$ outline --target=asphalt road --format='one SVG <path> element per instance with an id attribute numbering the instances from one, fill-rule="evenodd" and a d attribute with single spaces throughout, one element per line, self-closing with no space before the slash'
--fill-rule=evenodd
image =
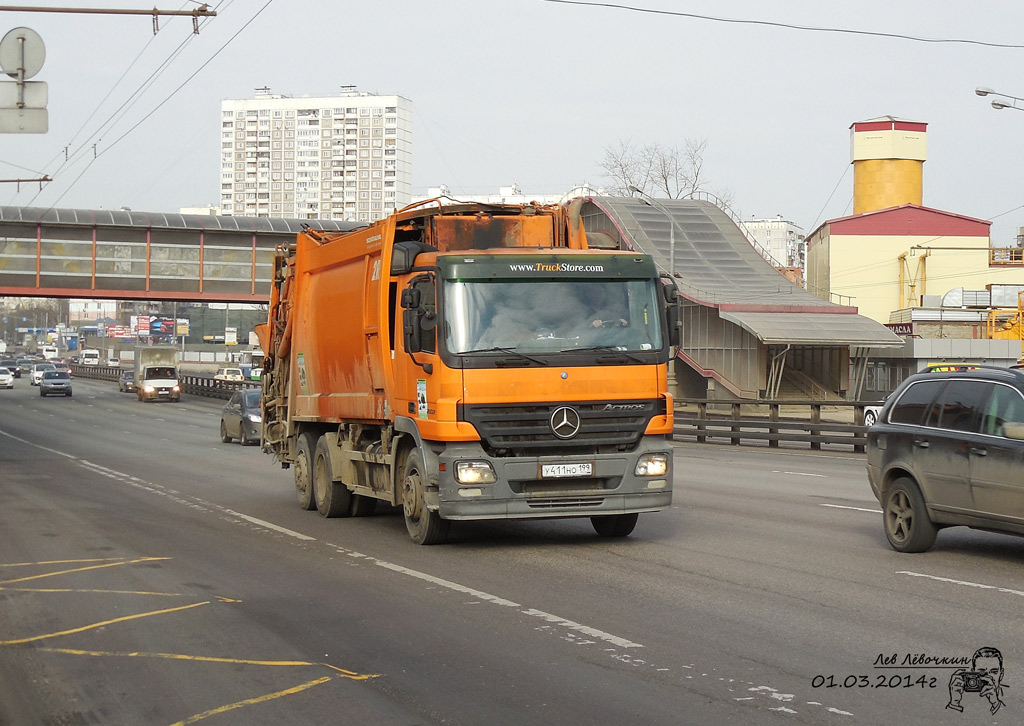
<path id="1" fill-rule="evenodd" d="M 14 391 L 0 391 L 0 724 L 656 724 L 1017 724 L 1024 719 L 1024 643 L 1019 618 L 1024 595 L 1024 539 L 960 529 L 944 530 L 932 552 L 901 556 L 887 547 L 860 455 L 685 444 L 676 447 L 675 503 L 669 511 L 643 516 L 630 539 L 598 539 L 587 520 L 455 524 L 449 545 L 419 548 L 408 539 L 401 516 L 389 510 L 368 518 L 326 520 L 296 505 L 290 476 L 256 448 L 219 443 L 219 402 L 196 399 L 144 405 L 109 382 L 76 380 L 74 398 L 44 398 L 22 378 Z M 1003 706 L 994 716 L 978 693 L 964 693 L 961 712 L 946 708 L 952 666 L 984 645 L 1000 649 L 1005 664 Z"/>

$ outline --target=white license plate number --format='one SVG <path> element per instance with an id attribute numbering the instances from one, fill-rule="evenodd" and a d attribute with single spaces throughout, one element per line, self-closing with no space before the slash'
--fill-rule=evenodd
<path id="1" fill-rule="evenodd" d="M 591 477 L 593 474 L 593 462 L 576 462 L 578 463 L 541 464 L 541 478 L 562 478 Z"/>

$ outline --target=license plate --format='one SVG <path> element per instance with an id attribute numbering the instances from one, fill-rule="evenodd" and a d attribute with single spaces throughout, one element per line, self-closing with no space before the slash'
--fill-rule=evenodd
<path id="1" fill-rule="evenodd" d="M 593 462 L 578 462 L 576 463 L 541 464 L 541 478 L 589 477 L 593 475 Z"/>

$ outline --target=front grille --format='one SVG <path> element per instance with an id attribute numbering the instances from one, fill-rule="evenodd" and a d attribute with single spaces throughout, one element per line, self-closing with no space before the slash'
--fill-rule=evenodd
<path id="1" fill-rule="evenodd" d="M 604 502 L 604 497 L 577 497 L 575 498 L 541 498 L 531 499 L 527 502 L 529 507 L 534 509 L 575 508 L 588 508 L 601 506 Z"/>
<path id="2" fill-rule="evenodd" d="M 511 405 L 463 404 L 458 407 L 459 420 L 471 423 L 477 430 L 489 450 L 537 451 L 541 453 L 551 453 L 555 450 L 576 450 L 627 449 L 637 444 L 652 417 L 665 412 L 664 400 L 622 400 L 572 403 L 517 404 Z M 550 420 L 553 413 L 562 406 L 568 406 L 579 412 L 580 422 L 579 433 L 568 439 L 559 438 L 552 430 Z"/>

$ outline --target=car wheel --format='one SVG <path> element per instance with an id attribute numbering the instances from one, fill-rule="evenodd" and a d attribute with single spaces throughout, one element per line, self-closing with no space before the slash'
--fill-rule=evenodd
<path id="1" fill-rule="evenodd" d="M 605 537 L 624 537 L 629 535 L 633 531 L 638 519 L 638 513 L 626 514 L 599 516 L 591 517 L 591 523 L 598 535 Z"/>
<path id="2" fill-rule="evenodd" d="M 240 433 L 239 442 L 241 446 L 249 446 L 252 442 L 248 437 L 245 430 L 245 427 L 244 423 L 240 425 Z"/>
<path id="3" fill-rule="evenodd" d="M 44 390 L 40 389 L 39 393 L 41 397 L 42 395 L 44 398 L 46 394 Z"/>
<path id="4" fill-rule="evenodd" d="M 869 427 L 875 424 L 877 419 L 875 412 L 869 411 L 864 413 L 864 425 Z"/>
<path id="5" fill-rule="evenodd" d="M 70 391 L 69 390 L 66 394 L 67 397 L 72 397 L 73 393 Z"/>
<path id="6" fill-rule="evenodd" d="M 907 477 L 895 480 L 888 490 L 884 499 L 883 512 L 885 535 L 894 550 L 905 553 L 916 553 L 928 550 L 936 539 L 937 527 L 929 518 L 923 497 L 916 483 Z"/>
<path id="7" fill-rule="evenodd" d="M 295 459 L 293 463 L 293 469 L 298 501 L 301 508 L 308 511 L 316 509 L 316 504 L 313 492 L 312 476 L 314 456 L 317 440 L 316 434 L 307 431 L 299 435 L 296 447 Z"/>
<path id="8" fill-rule="evenodd" d="M 228 434 L 224 420 L 222 419 L 220 423 L 220 438 L 223 443 L 229 443 L 232 441 L 232 437 Z"/>

